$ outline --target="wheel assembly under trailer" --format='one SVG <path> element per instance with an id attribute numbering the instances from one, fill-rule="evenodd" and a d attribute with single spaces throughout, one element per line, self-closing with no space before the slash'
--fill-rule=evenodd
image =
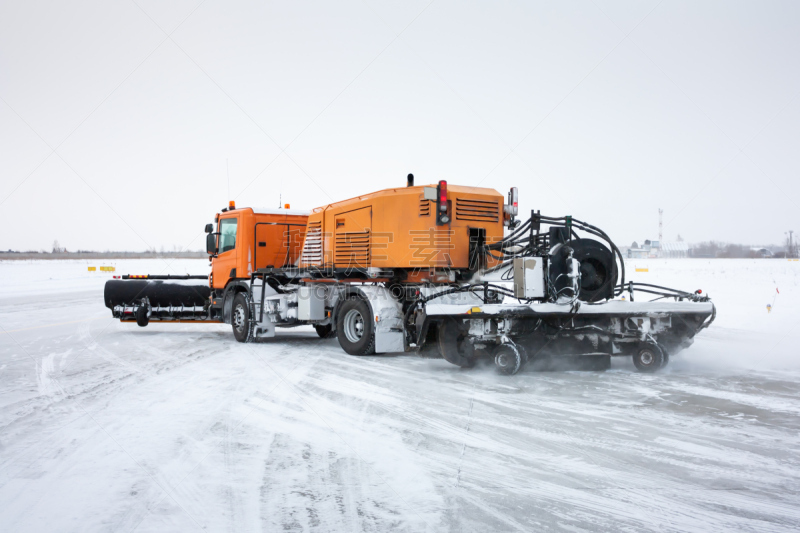
<path id="1" fill-rule="evenodd" d="M 495 304 L 429 303 L 417 318 L 420 334 L 412 345 L 420 353 L 431 352 L 458 366 L 471 367 L 481 357 L 491 357 L 502 374 L 514 374 L 530 361 L 547 361 L 550 366 L 558 366 L 558 361 L 581 358 L 590 362 L 589 368 L 599 370 L 607 368 L 611 356 L 631 356 L 638 371 L 653 372 L 665 366 L 669 356 L 689 346 L 695 334 L 709 325 L 714 315 L 714 305 L 710 302 L 633 302 L 617 300 L 596 304 L 578 302 L 569 306 L 547 303 L 499 303 Z M 428 331 L 436 328 L 435 351 L 425 344 L 431 340 Z"/>
<path id="2" fill-rule="evenodd" d="M 381 191 L 308 211 L 237 208 L 233 203 L 206 226 L 211 272 L 208 276 L 125 276 L 106 282 L 105 303 L 119 320 L 145 326 L 149 323 L 230 323 L 235 339 L 242 343 L 276 335 L 276 329 L 310 324 L 322 338 L 335 336 L 344 350 L 351 355 L 412 351 L 423 357 L 440 357 L 459 367 L 469 368 L 482 358 L 492 360 L 501 374 L 514 375 L 527 364 L 550 369 L 565 361 L 583 361 L 590 369 L 605 370 L 612 356 L 629 356 L 639 371 L 654 372 L 667 364 L 670 356 L 692 344 L 695 335 L 711 324 L 717 311 L 706 294 L 625 281 L 625 266 L 619 249 L 601 229 L 571 217 L 546 217 L 535 211 L 523 224 L 517 220 L 517 189 L 510 191 L 507 203 L 494 189 L 448 186 L 446 182 L 416 188 L 410 175 L 408 187 Z M 652 301 L 639 301 L 643 295 L 655 296 Z M 431 238 L 420 246 L 420 235 Z"/>

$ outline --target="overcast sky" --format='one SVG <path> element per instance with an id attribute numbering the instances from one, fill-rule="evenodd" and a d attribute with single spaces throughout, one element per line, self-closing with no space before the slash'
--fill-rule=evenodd
<path id="1" fill-rule="evenodd" d="M 658 208 L 664 209 L 664 240 L 717 240 L 752 243 L 782 242 L 786 229 L 800 230 L 800 96 L 800 2 L 661 1 L 488 2 L 275 2 L 100 0 L 93 2 L 0 2 L 0 199 L 0 249 L 49 249 L 55 238 L 69 249 L 203 248 L 202 227 L 232 198 L 241 206 L 278 206 L 280 196 L 294 208 L 310 208 L 378 189 L 404 185 L 406 173 L 413 172 L 419 185 L 445 179 L 453 183 L 493 187 L 503 194 L 518 185 L 523 212 L 534 208 L 551 215 L 571 215 L 604 228 L 620 245 L 658 236 Z"/>

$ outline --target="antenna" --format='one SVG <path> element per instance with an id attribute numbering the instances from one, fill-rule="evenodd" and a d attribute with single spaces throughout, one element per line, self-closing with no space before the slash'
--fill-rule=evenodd
<path id="1" fill-rule="evenodd" d="M 663 211 L 660 207 L 658 210 L 659 216 L 659 230 L 658 234 L 659 238 L 659 243 L 661 243 L 663 239 L 662 237 L 663 223 Z"/>
<path id="2" fill-rule="evenodd" d="M 229 171 L 229 167 L 228 160 L 226 157 L 226 170 L 227 186 L 228 196 L 228 200 L 230 200 L 230 188 Z"/>

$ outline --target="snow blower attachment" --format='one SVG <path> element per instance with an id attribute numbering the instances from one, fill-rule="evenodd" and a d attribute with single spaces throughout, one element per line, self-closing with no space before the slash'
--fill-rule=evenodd
<path id="1" fill-rule="evenodd" d="M 414 350 L 422 357 L 441 357 L 460 367 L 472 367 L 480 357 L 491 358 L 501 373 L 514 374 L 528 363 L 544 367 L 567 360 L 585 360 L 591 369 L 607 368 L 611 355 L 631 356 L 638 370 L 648 372 L 664 367 L 670 356 L 691 344 L 695 335 L 714 320 L 715 308 L 706 295 L 627 281 L 622 254 L 607 234 L 597 227 L 571 217 L 549 217 L 533 211 L 528 221 L 518 221 L 518 191 L 513 187 L 506 198 L 493 189 L 453 185 L 443 181 L 418 187 L 409 174 L 405 186 L 373 192 L 306 211 L 283 209 L 224 208 L 206 228 L 211 273 L 207 276 L 129 276 L 106 283 L 105 302 L 116 318 L 144 326 L 151 322 L 221 322 L 231 325 L 235 339 L 241 343 L 276 335 L 276 328 L 312 325 L 320 337 L 336 336 L 341 347 L 352 356 Z M 640 301 L 646 294 L 656 299 Z"/>
<path id="2" fill-rule="evenodd" d="M 648 284 L 625 282 L 625 269 L 620 250 L 601 229 L 571 217 L 549 218 L 533 211 L 530 218 L 500 242 L 484 245 L 483 251 L 498 262 L 495 266 L 484 271 L 470 283 L 459 287 L 428 291 L 406 310 L 407 343 L 423 356 L 439 356 L 460 367 L 471 367 L 479 357 L 492 357 L 500 373 L 514 374 L 531 360 L 543 368 L 551 368 L 568 359 L 580 360 L 593 369 L 607 369 L 611 356 L 631 356 L 638 371 L 653 372 L 667 365 L 670 355 L 689 346 L 698 332 L 709 326 L 715 316 L 715 309 L 709 298 L 700 291 L 690 293 Z M 633 301 L 636 292 L 657 296 L 654 300 L 643 302 Z M 625 293 L 626 300 L 614 300 Z"/>
<path id="3" fill-rule="evenodd" d="M 191 321 L 209 321 L 208 309 L 211 290 L 207 282 L 208 276 L 197 275 L 176 276 L 172 275 L 156 276 L 135 276 L 125 275 L 122 279 L 106 281 L 104 292 L 105 305 L 111 309 L 114 317 L 124 321 L 136 321 L 138 325 L 144 327 L 152 320 L 184 322 Z M 205 279 L 205 285 L 192 280 Z"/>

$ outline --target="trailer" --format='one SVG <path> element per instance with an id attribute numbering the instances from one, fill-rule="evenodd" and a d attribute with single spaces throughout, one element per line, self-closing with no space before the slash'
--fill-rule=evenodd
<path id="1" fill-rule="evenodd" d="M 500 373 L 514 375 L 528 362 L 573 357 L 589 360 L 593 369 L 607 368 L 611 356 L 630 356 L 638 370 L 651 373 L 667 365 L 670 356 L 690 346 L 696 334 L 711 325 L 717 310 L 703 291 L 688 292 L 627 281 L 621 252 L 601 229 L 571 217 L 548 217 L 534 211 L 525 222 L 518 221 L 518 193 L 514 187 L 506 198 L 491 189 L 451 186 L 444 182 L 416 187 L 410 174 L 407 187 L 383 190 L 308 211 L 237 208 L 233 202 L 206 227 L 211 273 L 207 276 L 127 276 L 106 282 L 105 300 L 114 317 L 143 326 L 149 323 L 230 323 L 236 341 L 247 342 L 276 335 L 279 328 L 312 325 L 320 337 L 335 336 L 346 353 L 356 355 L 411 351 L 422 357 L 440 357 L 460 367 L 471 367 L 482 358 L 491 358 Z M 654 301 L 640 301 L 643 296 L 654 296 Z"/>

